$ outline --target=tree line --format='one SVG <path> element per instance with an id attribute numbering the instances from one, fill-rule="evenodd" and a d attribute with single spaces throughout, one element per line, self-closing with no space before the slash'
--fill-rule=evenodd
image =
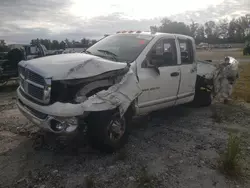
<path id="1" fill-rule="evenodd" d="M 38 39 L 32 39 L 30 43 L 32 45 L 37 45 L 38 43 L 43 45 L 49 50 L 56 50 L 70 48 L 86 48 L 92 45 L 98 41 L 94 39 L 93 40 L 85 38 L 84 38 L 79 41 L 74 41 L 76 40 L 69 41 L 71 40 L 66 39 L 62 41 L 46 39 L 40 39 L 36 38 Z M 6 52 L 10 50 L 6 44 L 5 40 L 0 40 L 0 52 Z"/>
<path id="2" fill-rule="evenodd" d="M 161 25 L 159 27 L 155 26 L 150 26 L 154 29 L 159 32 L 168 33 L 174 33 L 187 35 L 192 36 L 195 40 L 197 44 L 204 42 L 212 44 L 231 43 L 243 43 L 247 40 L 250 40 L 250 14 L 236 18 L 234 18 L 231 20 L 223 19 L 217 22 L 213 21 L 209 21 L 204 24 L 200 24 L 193 21 L 189 25 L 182 22 L 173 21 L 167 18 L 165 18 L 161 21 Z"/>
<path id="3" fill-rule="evenodd" d="M 154 29 L 159 32 L 168 33 L 174 33 L 187 35 L 192 36 L 195 40 L 197 44 L 203 42 L 211 44 L 236 43 L 243 43 L 248 40 L 250 40 L 250 14 L 236 18 L 234 18 L 231 20 L 223 19 L 217 22 L 213 21 L 209 21 L 203 24 L 198 23 L 193 21 L 189 24 L 183 22 L 173 21 L 167 18 L 162 19 L 160 26 L 150 26 Z M 42 44 L 49 50 L 53 50 L 69 48 L 85 48 L 97 42 L 96 40 L 92 40 L 84 38 L 79 41 L 71 40 L 66 39 L 62 41 L 46 39 L 34 39 L 29 43 L 33 45 L 38 43 Z M 4 40 L 0 40 L 0 51 L 7 51 L 7 46 Z"/>
<path id="4" fill-rule="evenodd" d="M 0 40 L 0 52 L 4 52 L 8 51 L 8 47 L 5 42 L 5 40 Z"/>
<path id="5" fill-rule="evenodd" d="M 66 39 L 62 41 L 46 39 L 32 39 L 30 43 L 31 45 L 35 45 L 39 43 L 44 45 L 48 50 L 54 50 L 70 48 L 86 48 L 92 45 L 98 41 L 96 40 L 92 40 L 85 38 L 84 38 L 79 41 L 74 41 L 76 40 L 69 41 L 71 40 Z"/>

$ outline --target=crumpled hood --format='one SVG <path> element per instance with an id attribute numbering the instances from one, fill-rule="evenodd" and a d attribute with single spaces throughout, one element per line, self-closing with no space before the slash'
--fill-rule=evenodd
<path id="1" fill-rule="evenodd" d="M 62 80 L 79 79 L 86 78 L 102 74 L 103 73 L 123 69 L 127 67 L 127 63 L 115 62 L 91 55 L 82 53 L 73 53 L 71 54 L 66 54 L 54 55 L 20 62 L 19 65 L 29 69 L 41 75 L 46 78 L 52 78 L 52 80 Z"/>

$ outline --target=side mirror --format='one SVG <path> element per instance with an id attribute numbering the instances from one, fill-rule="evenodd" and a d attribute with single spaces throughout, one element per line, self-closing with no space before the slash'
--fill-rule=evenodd
<path id="1" fill-rule="evenodd" d="M 151 60 L 151 58 L 149 55 L 146 60 L 147 64 L 147 68 L 151 68 L 154 69 L 157 74 L 160 75 L 160 71 L 156 62 Z"/>

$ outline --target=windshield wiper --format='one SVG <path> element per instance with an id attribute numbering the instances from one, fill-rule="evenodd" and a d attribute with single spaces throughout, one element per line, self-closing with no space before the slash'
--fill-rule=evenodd
<path id="1" fill-rule="evenodd" d="M 102 49 L 98 50 L 97 51 L 109 54 L 116 57 L 118 56 L 114 53 L 110 51 L 106 50 L 100 50 Z"/>
<path id="2" fill-rule="evenodd" d="M 116 54 L 112 52 L 107 50 L 102 50 L 101 49 L 97 50 L 97 51 L 105 53 L 111 55 L 115 61 L 118 61 L 117 56 Z"/>
<path id="3" fill-rule="evenodd" d="M 93 54 L 91 52 L 86 50 L 85 53 L 88 54 Z"/>

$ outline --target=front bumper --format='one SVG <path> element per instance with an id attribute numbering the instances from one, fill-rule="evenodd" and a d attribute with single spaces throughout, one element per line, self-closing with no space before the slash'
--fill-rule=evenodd
<path id="1" fill-rule="evenodd" d="M 55 105 L 46 106 L 42 106 L 32 102 L 27 99 L 21 94 L 20 89 L 19 87 L 17 90 L 17 94 L 18 98 L 17 101 L 17 105 L 21 113 L 28 119 L 32 122 L 37 125 L 41 128 L 47 131 L 59 134 L 66 133 L 72 133 L 76 131 L 78 127 L 78 120 L 75 116 L 77 115 L 67 116 L 61 116 L 70 109 L 65 108 L 65 107 L 61 109 L 65 112 L 61 114 L 60 115 L 59 110 L 55 111 L 52 110 L 56 108 L 55 107 Z M 60 103 L 60 105 L 63 105 L 63 103 Z M 57 109 L 59 107 L 57 106 L 56 106 Z M 50 113 L 50 112 L 54 112 L 55 113 Z M 70 113 L 67 114 L 71 114 L 71 111 Z M 57 128 L 60 127 L 60 129 Z"/>

